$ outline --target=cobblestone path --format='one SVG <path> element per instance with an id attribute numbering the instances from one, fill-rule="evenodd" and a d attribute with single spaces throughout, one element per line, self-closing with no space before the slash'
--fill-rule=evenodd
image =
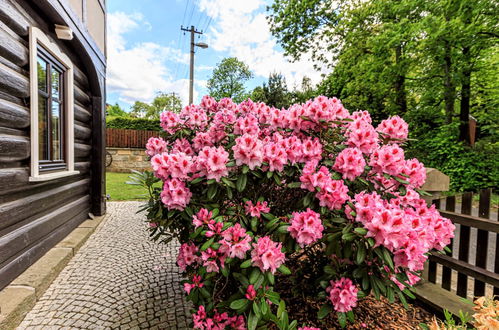
<path id="1" fill-rule="evenodd" d="M 108 217 L 96 232 L 92 235 L 39 300 L 17 329 L 188 329 L 190 318 L 180 282 L 181 276 L 175 262 L 177 244 L 157 244 L 149 240 L 143 215 L 135 214 L 140 202 L 108 202 Z"/>

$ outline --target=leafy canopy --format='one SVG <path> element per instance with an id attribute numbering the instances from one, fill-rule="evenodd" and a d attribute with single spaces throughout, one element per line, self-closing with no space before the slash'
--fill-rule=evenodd
<path id="1" fill-rule="evenodd" d="M 244 100 L 246 96 L 245 82 L 253 77 L 253 75 L 249 68 L 244 62 L 240 61 L 235 57 L 228 58 L 224 58 L 213 71 L 212 75 L 207 84 L 209 95 L 213 97 L 217 100 L 228 97 L 239 103 Z"/>

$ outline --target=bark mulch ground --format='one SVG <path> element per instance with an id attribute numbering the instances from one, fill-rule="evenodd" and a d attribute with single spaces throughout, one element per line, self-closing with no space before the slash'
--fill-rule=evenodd
<path id="1" fill-rule="evenodd" d="M 419 323 L 429 323 L 433 317 L 433 314 L 414 304 L 409 304 L 409 309 L 405 309 L 401 303 L 397 302 L 390 304 L 386 298 L 382 298 L 378 301 L 371 295 L 360 300 L 355 311 L 356 318 L 355 323 L 349 323 L 345 329 L 385 329 L 389 330 L 408 329 L 420 329 Z M 298 325 L 306 325 L 312 327 L 318 327 L 322 329 L 341 329 L 335 313 L 330 313 L 324 320 L 317 320 L 317 312 L 321 306 L 316 299 L 311 298 L 299 299 L 287 299 L 283 297 L 287 302 L 287 306 L 290 320 L 298 320 Z"/>

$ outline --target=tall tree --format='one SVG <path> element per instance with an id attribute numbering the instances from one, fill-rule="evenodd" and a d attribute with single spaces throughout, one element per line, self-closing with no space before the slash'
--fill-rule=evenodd
<path id="1" fill-rule="evenodd" d="M 163 93 L 159 92 L 150 104 L 140 101 L 136 101 L 132 107 L 131 115 L 134 117 L 152 119 L 159 119 L 159 117 L 162 112 L 167 110 L 175 112 L 180 112 L 182 105 L 180 97 L 175 93 Z"/>
<path id="2" fill-rule="evenodd" d="M 123 117 L 127 117 L 130 115 L 126 111 L 122 109 L 118 103 L 116 103 L 113 105 L 108 104 L 106 107 L 106 115 L 108 116 Z"/>
<path id="3" fill-rule="evenodd" d="M 236 102 L 241 102 L 247 96 L 245 86 L 244 87 L 245 82 L 253 77 L 253 75 L 247 65 L 234 57 L 224 58 L 213 71 L 212 75 L 207 84 L 209 95 L 218 100 L 225 97 L 230 97 Z"/>

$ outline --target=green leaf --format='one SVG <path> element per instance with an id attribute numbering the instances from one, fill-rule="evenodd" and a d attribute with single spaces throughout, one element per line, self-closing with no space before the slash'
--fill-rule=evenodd
<path id="1" fill-rule="evenodd" d="M 250 168 L 246 165 L 243 165 L 242 169 L 242 173 L 244 174 L 248 173 L 249 169 Z"/>
<path id="2" fill-rule="evenodd" d="M 248 304 L 250 302 L 246 299 L 239 299 L 231 302 L 230 307 L 231 309 L 238 310 L 245 308 Z"/>
<path id="3" fill-rule="evenodd" d="M 339 323 L 342 328 L 346 327 L 347 319 L 346 313 L 337 313 L 337 315 Z"/>
<path id="4" fill-rule="evenodd" d="M 293 182 L 291 183 L 290 183 L 286 186 L 289 188 L 300 188 L 301 186 L 301 182 Z"/>
<path id="5" fill-rule="evenodd" d="M 326 317 L 332 310 L 332 306 L 328 304 L 324 304 L 319 310 L 317 314 L 318 319 L 322 319 Z"/>
<path id="6" fill-rule="evenodd" d="M 250 285 L 249 284 L 249 279 L 248 281 L 247 277 L 240 273 L 234 272 L 236 273 L 232 273 L 232 276 L 236 279 L 244 286 Z"/>
<path id="7" fill-rule="evenodd" d="M 255 284 L 258 278 L 258 277 L 261 273 L 259 269 L 260 268 L 254 268 L 250 274 L 249 279 L 250 284 Z M 257 289 L 256 287 L 255 289 Z"/>
<path id="8" fill-rule="evenodd" d="M 247 175 L 245 174 L 243 174 L 239 176 L 238 179 L 236 183 L 236 187 L 239 192 L 245 191 L 243 190 L 245 189 L 247 182 Z"/>
<path id="9" fill-rule="evenodd" d="M 358 242 L 357 247 L 356 259 L 356 263 L 357 265 L 361 265 L 364 262 L 366 254 L 366 250 L 363 242 Z"/>
<path id="10" fill-rule="evenodd" d="M 287 224 L 282 224 L 284 225 L 280 225 L 277 230 L 277 233 L 282 233 L 280 234 L 288 233 L 288 227 L 291 225 Z"/>
<path id="11" fill-rule="evenodd" d="M 209 200 L 213 200 L 217 192 L 218 188 L 219 187 L 215 184 L 211 185 L 210 185 L 207 192 L 207 197 Z"/>
<path id="12" fill-rule="evenodd" d="M 252 309 L 254 313 L 254 314 L 260 318 L 261 318 L 262 313 L 261 312 L 259 305 L 257 301 L 254 301 L 252 305 Z"/>
<path id="13" fill-rule="evenodd" d="M 368 232 L 367 229 L 358 227 L 359 228 L 355 228 L 354 231 L 359 234 L 363 236 L 365 236 L 367 233 Z"/>
<path id="14" fill-rule="evenodd" d="M 305 196 L 303 200 L 303 206 L 306 207 L 310 205 L 312 199 L 312 195 L 309 193 L 306 195 Z"/>
<path id="15" fill-rule="evenodd" d="M 348 311 L 346 314 L 349 321 L 353 323 L 354 321 L 355 323 L 355 316 L 353 312 L 354 311 Z"/>
<path id="16" fill-rule="evenodd" d="M 231 181 L 225 177 L 221 177 L 223 178 L 221 179 L 224 184 L 232 188 L 236 188 L 235 184 Z"/>
<path id="17" fill-rule="evenodd" d="M 389 251 L 385 248 L 383 248 L 383 258 L 385 262 L 389 265 L 390 269 L 394 270 L 394 265 L 391 257 Z"/>
<path id="18" fill-rule="evenodd" d="M 197 178 L 191 181 L 190 182 L 191 185 L 194 185 L 201 182 L 201 180 L 202 182 L 204 178 L 200 177 Z"/>
<path id="19" fill-rule="evenodd" d="M 282 316 L 284 312 L 286 307 L 285 304 L 284 300 L 281 300 L 279 303 L 277 311 L 277 314 L 276 314 L 279 319 L 282 319 Z"/>
<path id="20" fill-rule="evenodd" d="M 280 297 L 279 293 L 275 292 L 266 292 L 265 295 L 272 303 L 278 305 L 280 301 Z"/>
<path id="21" fill-rule="evenodd" d="M 274 285 L 275 281 L 275 276 L 270 272 L 266 272 L 265 274 L 269 283 L 272 285 Z"/>
<path id="22" fill-rule="evenodd" d="M 291 273 L 290 269 L 286 266 L 285 265 L 281 265 L 277 270 L 283 274 L 286 275 L 290 275 Z"/>
<path id="23" fill-rule="evenodd" d="M 346 241 L 350 241 L 354 239 L 356 236 L 355 234 L 351 233 L 347 233 L 342 235 L 342 240 Z"/>
<path id="24" fill-rule="evenodd" d="M 248 330 L 255 330 L 257 326 L 259 319 L 259 317 L 252 312 L 251 312 L 248 318 L 248 324 L 247 322 Z"/>
<path id="25" fill-rule="evenodd" d="M 404 295 L 401 291 L 399 291 L 397 292 L 401 302 L 402 302 L 403 306 L 407 309 L 409 309 L 409 306 L 406 299 Z"/>
<path id="26" fill-rule="evenodd" d="M 207 250 L 213 243 L 215 238 L 216 237 L 213 237 L 210 239 L 202 245 L 200 250 L 203 251 Z"/>
<path id="27" fill-rule="evenodd" d="M 249 259 L 247 260 L 242 263 L 241 262 L 240 268 L 247 268 L 251 266 L 252 261 L 253 260 Z"/>

